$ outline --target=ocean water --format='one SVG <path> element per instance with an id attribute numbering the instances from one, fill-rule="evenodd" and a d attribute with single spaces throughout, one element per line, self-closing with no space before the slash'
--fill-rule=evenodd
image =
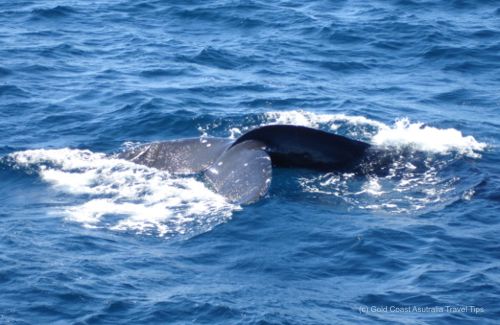
<path id="1" fill-rule="evenodd" d="M 287 1 L 45 0 L 0 1 L 0 324 L 497 324 L 500 317 L 500 2 L 492 0 Z M 270 193 L 256 204 L 241 207 L 228 202 L 195 177 L 181 177 L 114 158 L 113 154 L 137 144 L 185 137 L 208 136 L 235 138 L 254 127 L 271 124 L 307 125 L 365 141 L 398 154 L 383 175 L 358 175 L 275 168 Z"/>

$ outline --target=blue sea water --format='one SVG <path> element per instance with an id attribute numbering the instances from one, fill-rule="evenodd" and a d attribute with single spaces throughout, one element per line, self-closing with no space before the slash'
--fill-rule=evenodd
<path id="1" fill-rule="evenodd" d="M 500 136 L 500 2 L 492 0 L 282 1 L 50 0 L 0 0 L 0 324 L 494 324 L 500 319 Z M 197 136 L 235 137 L 257 126 L 280 123 L 310 126 L 363 140 L 400 154 L 383 176 L 325 173 L 275 168 L 270 193 L 253 205 L 237 206 L 225 201 L 194 177 L 180 177 L 113 158 L 112 154 L 139 143 Z"/>

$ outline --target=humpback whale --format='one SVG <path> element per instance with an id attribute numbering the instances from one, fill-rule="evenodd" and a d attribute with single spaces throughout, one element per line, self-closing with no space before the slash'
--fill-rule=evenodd
<path id="1" fill-rule="evenodd" d="M 151 143 L 142 145 L 118 154 L 119 158 L 179 175 L 200 174 L 208 186 L 232 202 L 239 204 L 249 204 L 258 200 L 268 192 L 272 176 L 272 167 L 301 168 L 324 171 L 359 172 L 361 163 L 368 155 L 370 144 L 328 132 L 303 126 L 283 125 L 268 125 L 251 130 L 235 140 L 220 138 L 192 138 Z"/>

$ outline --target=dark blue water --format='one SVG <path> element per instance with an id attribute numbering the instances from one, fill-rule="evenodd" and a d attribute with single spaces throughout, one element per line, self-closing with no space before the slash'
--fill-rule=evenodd
<path id="1" fill-rule="evenodd" d="M 410 1 L 144 1 L 122 0 L 100 1 L 1 1 L 0 13 L 0 324 L 497 324 L 500 314 L 500 150 L 500 2 L 492 0 Z M 253 127 L 278 123 L 312 126 L 372 143 L 399 154 L 384 175 L 327 174 L 296 170 L 275 170 L 270 194 L 256 204 L 240 207 L 230 204 L 193 177 L 176 178 L 163 172 L 112 158 L 108 155 L 138 143 L 194 136 L 236 137 Z"/>

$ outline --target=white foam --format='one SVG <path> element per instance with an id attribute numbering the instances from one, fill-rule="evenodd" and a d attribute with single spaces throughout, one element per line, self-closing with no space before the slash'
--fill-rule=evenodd
<path id="1" fill-rule="evenodd" d="M 374 196 L 379 196 L 385 193 L 382 189 L 382 187 L 379 181 L 378 177 L 375 176 L 369 177 L 367 182 L 362 186 L 362 191 L 358 193 L 367 193 Z"/>
<path id="2" fill-rule="evenodd" d="M 332 130 L 336 130 L 340 126 L 335 123 L 337 122 L 346 122 L 352 125 L 366 125 L 378 128 L 382 128 L 386 126 L 383 123 L 369 119 L 363 116 L 351 116 L 343 114 L 320 114 L 299 110 L 293 110 L 289 111 L 273 111 L 265 113 L 266 124 L 282 124 L 297 125 L 318 128 L 325 126 L 329 127 Z"/>
<path id="3" fill-rule="evenodd" d="M 201 182 L 189 177 L 175 178 L 165 172 L 86 150 L 65 149 L 50 150 L 27 150 L 9 155 L 15 162 L 18 167 L 34 169 L 42 179 L 61 191 L 72 195 L 87 194 L 81 203 L 66 207 L 64 214 L 68 219 L 82 224 L 88 227 L 105 227 L 116 230 L 127 230 L 156 233 L 162 236 L 176 234 L 185 234 L 196 231 L 207 231 L 217 224 L 226 221 L 238 207 L 229 203 L 221 196 L 211 191 Z M 74 201 L 82 201 L 81 197 Z"/>
<path id="4" fill-rule="evenodd" d="M 293 110 L 291 111 L 274 111 L 265 113 L 265 120 L 264 125 L 273 124 L 281 124 L 298 125 L 310 127 L 328 129 L 332 131 L 338 130 L 340 126 L 344 125 L 350 128 L 348 136 L 354 137 L 359 136 L 364 137 L 373 144 L 384 147 L 411 147 L 416 150 L 434 153 L 448 153 L 453 151 L 474 158 L 480 158 L 479 152 L 483 151 L 487 145 L 478 141 L 472 136 L 465 136 L 458 130 L 452 128 L 442 129 L 425 125 L 420 122 L 412 122 L 407 118 L 403 118 L 395 121 L 394 125 L 388 125 L 378 121 L 372 120 L 363 116 L 351 116 L 343 114 L 320 114 L 299 110 Z"/>
<path id="5" fill-rule="evenodd" d="M 404 146 L 411 146 L 417 150 L 438 153 L 447 153 L 452 151 L 456 151 L 467 156 L 477 158 L 481 156 L 477 153 L 486 149 L 486 144 L 479 142 L 472 136 L 465 136 L 459 131 L 453 128 L 443 129 L 427 126 L 420 122 L 412 123 L 406 118 L 398 120 L 392 127 L 387 127 L 381 128 L 377 134 L 375 134 L 371 140 L 374 144 L 382 146 L 393 146 L 397 147 Z"/>
<path id="6" fill-rule="evenodd" d="M 242 132 L 239 128 L 235 127 L 234 127 L 229 130 L 230 135 L 229 136 L 230 139 L 235 139 L 242 135 Z"/>

